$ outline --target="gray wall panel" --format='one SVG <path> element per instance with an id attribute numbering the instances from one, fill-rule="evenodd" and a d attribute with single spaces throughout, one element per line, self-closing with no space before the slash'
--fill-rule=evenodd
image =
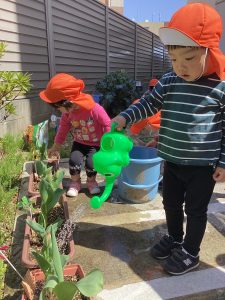
<path id="1" fill-rule="evenodd" d="M 69 0 L 65 1 L 59 0 L 0 0 L 0 28 L 1 40 L 5 40 L 7 44 L 7 52 L 0 62 L 1 70 L 30 72 L 33 89 L 28 95 L 17 100 L 18 115 L 12 117 L 2 125 L 1 136 L 8 131 L 16 132 L 24 129 L 26 125 L 44 120 L 49 114 L 51 110 L 48 105 L 39 100 L 38 94 L 46 85 L 51 75 L 61 72 L 66 72 L 83 79 L 86 86 L 85 91 L 93 93 L 96 82 L 104 78 L 106 74 L 122 69 L 127 71 L 131 79 L 139 80 L 146 86 L 152 76 L 161 75 L 172 67 L 166 51 L 163 47 L 158 37 L 135 23 L 112 10 L 95 0 Z"/>

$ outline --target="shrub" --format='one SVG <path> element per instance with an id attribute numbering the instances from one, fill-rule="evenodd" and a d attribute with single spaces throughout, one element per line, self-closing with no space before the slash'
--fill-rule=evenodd
<path id="1" fill-rule="evenodd" d="M 108 74 L 102 81 L 98 81 L 95 87 L 98 92 L 102 94 L 99 102 L 104 108 L 110 117 L 112 118 L 125 109 L 132 103 L 132 101 L 136 99 L 138 95 L 137 94 L 135 81 L 130 79 L 127 74 L 124 70 L 121 70 Z"/>
<path id="2" fill-rule="evenodd" d="M 12 114 L 16 114 L 16 109 L 14 104 L 14 100 L 20 96 L 24 95 L 26 93 L 30 90 L 31 86 L 30 79 L 30 75 L 27 73 L 7 71 L 0 71 L 0 83 L 1 81 L 0 88 L 0 123 L 4 121 Z M 4 55 L 6 48 L 6 44 L 2 42 L 0 44 L 0 58 Z"/>

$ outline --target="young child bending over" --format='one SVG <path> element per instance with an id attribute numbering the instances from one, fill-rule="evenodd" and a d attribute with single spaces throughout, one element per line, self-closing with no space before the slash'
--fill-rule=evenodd
<path id="1" fill-rule="evenodd" d="M 59 156 L 60 147 L 64 142 L 69 131 L 73 134 L 74 140 L 69 161 L 69 170 L 71 177 L 71 183 L 67 192 L 67 196 L 72 197 L 77 196 L 81 188 L 81 180 L 80 176 L 82 164 L 85 157 L 85 166 L 87 177 L 87 186 L 90 194 L 96 194 L 100 192 L 96 179 L 97 172 L 94 170 L 93 165 L 92 157 L 95 152 L 99 150 L 100 140 L 104 133 L 110 130 L 110 119 L 102 106 L 94 102 L 93 98 L 89 94 L 81 93 L 85 86 L 83 81 L 65 73 L 60 73 L 51 78 L 45 90 L 40 93 L 40 98 L 60 111 L 62 114 L 59 127 L 52 147 L 49 151 L 49 158 L 53 155 Z"/>

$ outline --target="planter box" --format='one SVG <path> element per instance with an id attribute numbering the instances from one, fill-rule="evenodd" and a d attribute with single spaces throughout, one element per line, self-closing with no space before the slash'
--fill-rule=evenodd
<path id="1" fill-rule="evenodd" d="M 25 276 L 25 280 L 30 283 L 29 284 L 32 291 L 34 292 L 35 288 L 37 282 L 42 281 L 45 279 L 44 273 L 39 269 L 35 269 L 37 270 L 28 271 L 26 275 Z M 83 278 L 85 276 L 84 272 L 82 268 L 79 264 L 73 264 L 65 266 L 64 271 L 64 275 L 67 276 L 79 276 L 79 278 Z M 27 296 L 26 290 L 25 290 L 21 298 L 21 300 L 25 300 L 29 299 L 30 300 L 29 293 Z M 91 298 L 86 298 L 87 300 L 91 300 Z M 36 300 L 34 297 L 33 300 Z M 26 297 L 25 295 L 26 292 Z"/>
<path id="2" fill-rule="evenodd" d="M 34 188 L 34 183 L 37 182 L 35 179 L 34 173 L 32 173 L 29 175 L 28 188 L 28 192 L 29 196 L 33 197 L 34 196 L 40 196 L 40 192 L 39 191 L 35 191 Z"/>
<path id="3" fill-rule="evenodd" d="M 25 229 L 24 236 L 22 252 L 21 263 L 27 268 L 33 269 L 39 267 L 34 259 L 31 258 L 30 253 L 31 230 L 31 229 L 27 223 L 25 225 Z M 69 219 L 69 215 L 68 204 L 65 195 L 63 195 L 60 202 L 62 203 L 64 210 L 65 219 L 67 220 Z M 75 247 L 73 238 L 72 236 L 69 242 L 69 253 L 70 259 L 72 259 L 74 255 L 75 251 Z M 27 218 L 29 220 L 31 219 L 29 215 Z"/>

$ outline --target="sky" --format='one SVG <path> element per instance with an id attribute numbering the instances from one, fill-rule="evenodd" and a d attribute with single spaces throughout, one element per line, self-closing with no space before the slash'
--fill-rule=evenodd
<path id="1" fill-rule="evenodd" d="M 159 22 L 169 21 L 174 12 L 184 5 L 187 4 L 187 0 L 124 0 L 124 15 L 128 18 L 136 22 L 143 22 L 147 20 L 151 22 L 151 21 L 155 22 Z"/>

